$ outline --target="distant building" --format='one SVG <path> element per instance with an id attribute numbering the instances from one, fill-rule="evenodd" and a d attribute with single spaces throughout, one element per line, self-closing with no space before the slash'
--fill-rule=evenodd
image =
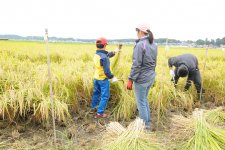
<path id="1" fill-rule="evenodd" d="M 225 51 L 225 45 L 222 45 L 221 43 L 220 47 L 222 51 Z"/>
<path id="2" fill-rule="evenodd" d="M 225 51 L 225 46 L 223 46 L 222 49 L 222 51 Z"/>

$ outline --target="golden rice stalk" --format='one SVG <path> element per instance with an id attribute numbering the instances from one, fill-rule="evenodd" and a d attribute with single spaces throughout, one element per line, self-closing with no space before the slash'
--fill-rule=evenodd
<path id="1" fill-rule="evenodd" d="M 49 115 L 51 110 L 51 106 L 50 103 L 51 105 L 50 99 L 45 99 L 43 100 L 39 103 L 37 107 L 34 115 L 40 116 L 39 115 L 42 117 L 40 119 L 44 121 L 49 120 L 50 115 Z M 67 120 L 65 119 L 70 116 L 69 114 L 68 105 L 62 101 L 55 99 L 55 103 L 54 101 L 55 107 L 55 115 L 57 120 L 63 121 Z"/>
<path id="2" fill-rule="evenodd" d="M 206 119 L 207 122 L 215 124 L 225 124 L 225 109 L 222 107 L 217 108 L 212 110 L 210 110 L 205 113 Z"/>
<path id="3" fill-rule="evenodd" d="M 3 70 L 0 64 L 0 77 L 3 77 Z"/>
<path id="4" fill-rule="evenodd" d="M 118 101 L 115 107 L 112 111 L 112 113 L 115 119 L 118 120 L 130 120 L 131 117 L 134 116 L 136 110 L 136 106 L 135 102 L 134 97 L 131 92 L 129 92 L 126 90 L 124 90 L 124 85 L 123 83 L 119 83 L 114 86 L 116 86 L 116 90 L 115 93 L 119 93 L 118 97 Z"/>

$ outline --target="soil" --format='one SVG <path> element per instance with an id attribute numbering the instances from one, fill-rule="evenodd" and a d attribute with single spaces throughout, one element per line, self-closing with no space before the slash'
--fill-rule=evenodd
<path id="1" fill-rule="evenodd" d="M 67 122 L 60 122 L 56 121 L 56 138 L 57 136 L 56 144 L 56 148 L 54 147 L 53 138 L 53 126 L 49 123 L 42 123 L 42 124 L 35 122 L 19 122 L 15 123 L 15 122 L 10 123 L 6 120 L 0 120 L 0 149 L 15 149 L 19 150 L 26 149 L 49 149 L 47 150 L 56 149 L 77 149 L 81 150 L 85 149 L 96 149 L 101 143 L 100 138 L 101 140 L 101 133 L 105 131 L 106 126 L 109 122 L 114 120 L 110 117 L 106 118 L 95 118 L 93 113 L 92 115 L 88 112 L 84 112 L 85 115 L 73 114 L 73 118 L 72 118 Z"/>
<path id="2" fill-rule="evenodd" d="M 0 120 L 0 149 L 15 149 L 19 150 L 26 149 L 45 149 L 49 150 L 56 149 L 65 149 L 74 150 L 72 149 L 84 150 L 99 149 L 101 143 L 102 137 L 102 133 L 104 133 L 106 126 L 110 121 L 114 121 L 113 117 L 103 118 L 95 118 L 94 114 L 90 114 L 88 111 L 84 111 L 79 114 L 72 114 L 73 117 L 66 122 L 62 122 L 56 121 L 56 132 L 57 138 L 56 143 L 56 147 L 54 147 L 53 138 L 53 132 L 51 123 L 40 123 L 28 120 L 26 121 L 9 122 L 8 120 Z M 152 114 L 153 118 L 152 119 L 152 131 L 157 134 L 160 140 L 159 142 L 163 148 L 168 149 L 168 144 L 173 144 L 171 141 L 176 131 L 180 131 L 180 126 L 174 123 L 173 119 L 166 120 L 166 124 L 164 121 L 164 126 L 155 126 L 156 119 L 156 115 Z M 186 120 L 190 117 L 191 113 L 189 112 L 185 113 L 184 111 L 181 113 L 172 111 L 168 114 L 168 119 L 178 115 L 181 119 Z M 125 128 L 130 122 L 120 122 Z M 177 143 L 173 143 L 175 144 L 170 146 L 176 149 Z M 177 134 L 182 134 L 181 132 Z"/>

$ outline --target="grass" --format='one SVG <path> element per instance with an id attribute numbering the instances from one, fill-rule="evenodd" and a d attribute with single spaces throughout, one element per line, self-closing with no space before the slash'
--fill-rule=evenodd
<path id="1" fill-rule="evenodd" d="M 8 41 L 0 41 L 0 117 L 14 121 L 21 117 L 25 118 L 30 116 L 40 122 L 48 120 L 50 117 L 49 88 L 47 73 L 46 54 L 44 42 Z M 91 44 L 61 43 L 50 43 L 49 45 L 51 56 L 51 60 L 53 88 L 54 97 L 56 101 L 55 106 L 57 120 L 66 121 L 70 116 L 71 112 L 79 113 L 81 109 L 89 106 L 90 104 L 93 86 L 93 79 L 94 67 L 92 59 L 95 52 L 95 45 Z M 156 118 L 158 126 L 163 125 L 164 121 L 168 119 L 168 113 L 170 110 L 181 111 L 185 110 L 192 111 L 193 102 L 196 98 L 196 91 L 193 87 L 187 92 L 183 92 L 183 88 L 186 80 L 181 78 L 178 84 L 178 89 L 174 88 L 170 80 L 169 69 L 166 63 L 168 57 L 186 53 L 191 53 L 197 56 L 199 60 L 200 71 L 202 71 L 204 63 L 205 49 L 193 48 L 183 48 L 171 47 L 165 57 L 164 47 L 159 47 L 159 51 L 157 65 L 156 69 L 157 75 L 156 81 L 149 94 L 149 100 L 152 111 Z M 122 52 L 116 57 L 111 59 L 112 69 L 116 77 L 123 80 L 118 83 L 111 84 L 111 99 L 108 107 L 112 112 L 112 114 L 116 120 L 129 120 L 136 115 L 136 106 L 133 91 L 126 90 L 126 83 L 130 70 L 132 62 L 132 50 L 133 46 L 123 46 Z M 220 105 L 224 102 L 225 90 L 224 86 L 225 82 L 225 70 L 221 67 L 224 63 L 224 52 L 214 49 L 210 49 L 205 72 L 202 75 L 206 91 L 205 102 L 211 102 Z M 109 45 L 107 49 L 112 50 L 116 49 L 116 45 Z"/>

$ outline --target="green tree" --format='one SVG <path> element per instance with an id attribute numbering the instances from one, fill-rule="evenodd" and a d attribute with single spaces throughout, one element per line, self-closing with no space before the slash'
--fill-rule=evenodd
<path id="1" fill-rule="evenodd" d="M 216 45 L 219 46 L 223 43 L 220 42 L 222 42 L 220 38 L 217 38 L 216 41 Z"/>
<path id="2" fill-rule="evenodd" d="M 215 40 L 213 39 L 211 39 L 210 44 L 215 45 Z"/>
<path id="3" fill-rule="evenodd" d="M 191 44 L 195 42 L 191 40 L 187 40 L 187 43 Z"/>
<path id="4" fill-rule="evenodd" d="M 197 45 L 205 45 L 205 41 L 201 39 L 198 39 L 196 42 Z"/>
<path id="5" fill-rule="evenodd" d="M 208 45 L 210 44 L 210 40 L 209 42 L 208 38 L 205 39 L 205 44 Z"/>
<path id="6" fill-rule="evenodd" d="M 221 44 L 225 45 L 225 37 L 221 39 Z"/>

